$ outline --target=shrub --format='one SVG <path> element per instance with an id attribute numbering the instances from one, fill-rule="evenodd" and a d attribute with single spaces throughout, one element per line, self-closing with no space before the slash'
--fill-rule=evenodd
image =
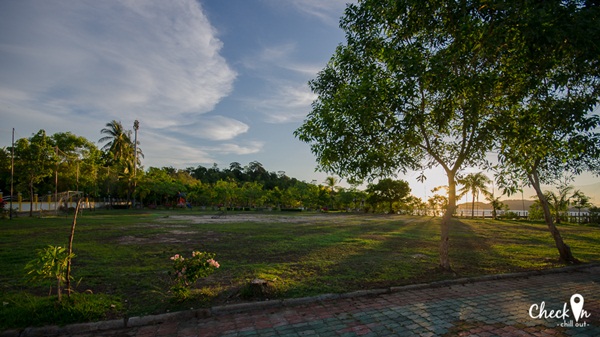
<path id="1" fill-rule="evenodd" d="M 72 259 L 75 255 L 72 253 L 69 255 L 65 247 L 48 245 L 45 249 L 41 249 L 37 251 L 38 258 L 29 262 L 26 266 L 27 273 L 33 281 L 38 281 L 50 279 L 57 281 L 57 290 L 58 300 L 61 301 L 62 289 L 62 285 L 66 280 L 66 270 L 69 259 Z M 52 286 L 50 286 L 50 296 L 52 291 Z"/>
<path id="2" fill-rule="evenodd" d="M 507 212 L 500 216 L 501 219 L 518 219 L 520 215 L 515 212 L 509 211 Z"/>
<path id="3" fill-rule="evenodd" d="M 173 270 L 170 274 L 173 281 L 173 285 L 171 288 L 177 298 L 184 299 L 188 297 L 190 293 L 190 287 L 200 278 L 206 277 L 213 273 L 220 265 L 215 259 L 214 261 L 215 254 L 206 252 L 192 251 L 192 257 L 186 258 L 178 254 L 175 255 L 170 258 L 173 262 Z"/>

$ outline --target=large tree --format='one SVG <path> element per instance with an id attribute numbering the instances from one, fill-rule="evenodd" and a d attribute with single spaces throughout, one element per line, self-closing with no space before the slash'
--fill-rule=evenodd
<path id="1" fill-rule="evenodd" d="M 58 169 L 58 190 L 64 191 L 67 190 L 82 190 L 87 193 L 95 194 L 97 186 L 96 182 L 101 164 L 101 151 L 97 148 L 95 144 L 83 137 L 77 136 L 70 132 L 60 132 L 52 135 L 51 139 L 53 143 L 58 149 L 58 155 L 60 162 Z"/>
<path id="2" fill-rule="evenodd" d="M 497 136 L 499 160 L 497 180 L 506 191 L 514 193 L 523 186 L 533 187 L 539 200 L 547 226 L 554 240 L 561 259 L 566 262 L 577 262 L 569 247 L 565 244 L 553 221 L 547 196 L 543 193 L 541 185 L 557 183 L 565 173 L 578 174 L 584 170 L 600 171 L 600 137 L 597 131 L 600 126 L 600 118 L 591 112 L 597 104 L 600 93 L 600 7 L 597 1 L 527 1 L 509 6 L 494 2 L 484 10 L 499 21 L 495 23 L 504 27 L 501 31 L 506 51 L 502 56 L 504 91 L 506 95 L 504 107 L 499 113 Z"/>
<path id="3" fill-rule="evenodd" d="M 44 130 L 40 130 L 39 132 L 28 139 L 24 138 L 17 140 L 14 150 L 15 162 L 15 174 L 21 185 L 29 190 L 30 210 L 30 216 L 33 216 L 33 203 L 35 187 L 39 183 L 45 178 L 52 175 L 58 162 L 58 157 L 56 153 L 56 149 L 51 140 L 46 134 Z"/>
<path id="4" fill-rule="evenodd" d="M 317 157 L 320 169 L 353 179 L 369 179 L 395 175 L 399 171 L 440 166 L 447 175 L 449 190 L 447 207 L 441 222 L 440 266 L 448 271 L 451 267 L 448 254 L 450 222 L 456 207 L 456 175 L 464 166 L 480 163 L 491 144 L 490 121 L 499 94 L 497 60 L 500 53 L 487 45 L 493 42 L 488 39 L 490 28 L 480 13 L 481 4 L 463 1 L 439 2 L 412 0 L 365 0 L 348 6 L 340 24 L 346 35 L 346 44 L 340 45 L 327 65 L 309 85 L 318 96 L 305 122 L 294 134 L 303 141 L 310 143 L 312 151 Z"/>
<path id="5" fill-rule="evenodd" d="M 407 181 L 401 180 L 395 180 L 388 178 L 380 179 L 377 184 L 370 184 L 367 189 L 367 192 L 371 195 L 370 198 L 374 199 L 375 203 L 382 202 L 387 202 L 389 205 L 389 213 L 393 215 L 393 203 L 398 202 L 405 201 L 410 194 L 411 189 Z"/>

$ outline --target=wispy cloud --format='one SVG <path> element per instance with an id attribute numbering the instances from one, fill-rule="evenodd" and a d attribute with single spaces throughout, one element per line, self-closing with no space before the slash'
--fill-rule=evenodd
<path id="1" fill-rule="evenodd" d="M 51 114 L 58 110 L 66 114 L 88 113 L 108 120 L 131 116 L 153 120 L 157 126 L 178 125 L 178 115 L 193 113 L 201 114 L 212 110 L 217 103 L 231 92 L 236 75 L 219 52 L 222 46 L 198 2 L 191 0 L 173 1 L 136 1 L 14 2 L 3 2 L 0 8 L 0 28 L 5 33 L 0 36 L 0 51 L 4 65 L 0 71 L 4 83 L 10 83 L 12 105 L 41 107 Z M 1 92 L 9 89 L 0 87 Z"/>
<path id="2" fill-rule="evenodd" d="M 266 122 L 271 123 L 286 123 L 302 120 L 310 110 L 311 103 L 316 99 L 316 95 L 311 92 L 307 84 L 310 79 L 314 78 L 321 69 L 322 65 L 312 64 L 295 60 L 300 53 L 295 43 L 283 43 L 278 45 L 266 46 L 253 55 L 249 55 L 244 61 L 244 66 L 252 71 L 255 76 L 261 78 L 264 87 L 260 94 L 243 99 L 247 106 L 263 115 Z"/>
<path id="3" fill-rule="evenodd" d="M 221 153 L 226 154 L 244 155 L 257 153 L 261 151 L 265 143 L 261 141 L 247 141 L 242 145 L 234 143 L 226 143 L 222 144 L 217 148 L 210 148 L 211 151 L 217 151 Z"/>
<path id="4" fill-rule="evenodd" d="M 329 25 L 335 26 L 339 23 L 339 19 L 343 14 L 347 3 L 354 3 L 358 0 L 279 0 L 268 0 L 273 3 L 275 2 L 280 5 L 285 5 L 287 6 L 291 4 L 297 11 L 316 18 Z"/>
<path id="5" fill-rule="evenodd" d="M 292 72 L 294 76 L 300 76 L 303 78 L 313 78 L 321 69 L 323 65 L 310 64 L 303 61 L 298 61 L 299 56 L 302 54 L 295 42 L 288 42 L 275 45 L 265 46 L 257 51 L 255 54 L 249 55 L 242 60 L 242 63 L 245 68 L 256 71 L 264 77 L 279 70 L 284 70 Z"/>
<path id="6" fill-rule="evenodd" d="M 199 146 L 193 146 L 186 137 L 167 136 L 162 133 L 158 133 L 152 130 L 147 131 L 143 130 L 140 135 L 143 140 L 141 148 L 143 149 L 145 155 L 144 164 L 147 167 L 153 166 L 155 167 L 170 166 L 182 168 L 187 167 L 196 166 L 200 163 L 212 163 L 216 161 L 215 157 L 210 154 L 212 152 Z"/>
<path id="7" fill-rule="evenodd" d="M 273 85 L 272 95 L 262 98 L 252 98 L 247 100 L 247 103 L 255 109 L 263 114 L 266 122 L 276 124 L 294 122 L 303 120 L 310 110 L 311 104 L 318 96 L 311 92 L 307 84 L 287 83 L 278 83 Z"/>
<path id="8" fill-rule="evenodd" d="M 205 116 L 196 122 L 177 127 L 174 131 L 190 136 L 216 141 L 230 140 L 248 131 L 249 127 L 248 125 L 235 119 L 222 116 Z"/>

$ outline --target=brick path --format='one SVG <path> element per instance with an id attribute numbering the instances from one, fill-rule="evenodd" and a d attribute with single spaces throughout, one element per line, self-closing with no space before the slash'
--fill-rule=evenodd
<path id="1" fill-rule="evenodd" d="M 211 310 L 199 310 L 147 318 L 132 318 L 128 323 L 129 327 L 123 328 L 123 321 L 70 326 L 62 328 L 31 329 L 21 332 L 20 336 L 56 335 L 77 337 L 100 336 L 130 336 L 143 337 L 166 336 L 583 336 L 600 336 L 600 265 L 579 268 L 567 268 L 559 272 L 503 277 L 499 279 L 483 278 L 439 283 L 434 285 L 420 285 L 341 295 L 330 295 L 317 298 L 264 302 L 234 306 L 215 307 Z M 583 309 L 590 315 L 577 323 L 587 325 L 583 327 L 576 327 L 570 304 L 571 296 L 576 293 L 581 294 L 584 299 Z M 531 318 L 529 312 L 534 303 L 532 314 L 537 315 L 543 302 L 546 315 L 559 316 L 565 304 L 569 315 L 565 318 Z M 106 329 L 118 323 L 122 328 Z M 560 326 L 566 323 L 574 326 Z"/>

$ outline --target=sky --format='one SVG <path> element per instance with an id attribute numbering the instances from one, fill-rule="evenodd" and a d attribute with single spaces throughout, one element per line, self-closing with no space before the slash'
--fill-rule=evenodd
<path id="1" fill-rule="evenodd" d="M 120 121 L 126 129 L 133 129 L 134 120 L 139 120 L 138 140 L 145 156 L 143 166 L 184 168 L 217 164 L 222 170 L 234 161 L 244 165 L 258 160 L 269 171 L 285 171 L 288 176 L 309 182 L 323 183 L 328 173 L 315 172 L 316 162 L 309 145 L 298 140 L 293 133 L 303 122 L 315 97 L 307 85 L 326 64 L 339 44 L 344 43 L 344 34 L 338 24 L 348 0 L 118 0 L 77 0 L 43 1 L 0 1 L 0 147 L 10 146 L 13 127 L 16 139 L 29 137 L 43 128 L 49 134 L 69 131 L 96 143 L 102 137 L 100 130 L 111 120 Z M 415 181 L 420 172 L 410 172 L 397 178 L 407 180 L 418 198 L 431 195 L 431 188 L 447 183 L 442 170 L 428 171 L 425 185 Z M 576 181 L 577 186 L 600 183 L 600 179 L 585 175 Z"/>

